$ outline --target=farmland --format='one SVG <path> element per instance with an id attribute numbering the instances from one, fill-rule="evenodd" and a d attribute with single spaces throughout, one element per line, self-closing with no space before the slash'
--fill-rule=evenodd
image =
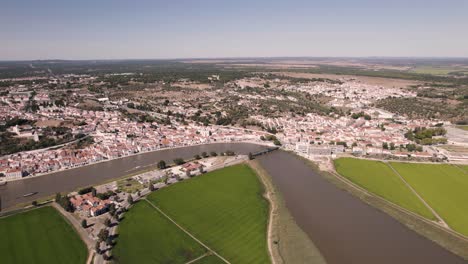
<path id="1" fill-rule="evenodd" d="M 423 198 L 447 223 L 453 229 L 463 234 L 468 236 L 468 174 L 458 167 L 446 164 L 441 165 L 427 164 L 416 164 L 398 163 L 394 162 L 390 163 Z"/>
<path id="2" fill-rule="evenodd" d="M 194 239 L 189 236 L 174 223 L 186 230 L 201 242 L 227 260 L 232 263 L 270 263 L 267 244 L 268 203 L 263 197 L 263 186 L 252 169 L 246 165 L 237 165 L 222 169 L 175 184 L 152 193 L 144 200 L 138 202 L 126 213 L 119 229 L 119 236 L 116 247 L 113 252 L 118 262 L 123 263 L 170 263 L 185 263 L 207 254 L 207 255 L 193 263 L 225 263 L 220 258 L 210 252 Z M 171 222 L 164 214 L 171 218 L 175 223 Z M 160 212 L 155 207 L 160 208 Z"/>
<path id="3" fill-rule="evenodd" d="M 335 159 L 335 166 L 338 172 L 358 185 L 392 202 L 434 221 L 435 218 L 410 190 L 398 176 L 399 173 L 404 179 L 441 218 L 454 230 L 467 236 L 468 232 L 468 191 L 468 166 L 444 164 L 434 164 L 391 162 L 388 164 L 378 161 L 364 160 L 348 158 Z M 392 166 L 396 172 L 391 169 Z"/>
<path id="4" fill-rule="evenodd" d="M 335 166 L 338 173 L 352 181 L 358 185 L 392 202 L 429 219 L 434 220 L 434 217 L 427 207 L 419 200 L 396 174 L 392 170 L 387 164 L 377 161 L 364 160 L 348 158 L 342 158 L 335 161 Z"/>
<path id="5" fill-rule="evenodd" d="M 85 263 L 87 256 L 87 249 L 84 243 L 76 233 L 72 226 L 53 208 L 49 206 L 37 209 L 0 219 L 0 247 L 1 263 L 8 263 Z"/>
<path id="6" fill-rule="evenodd" d="M 184 263 L 203 255 L 206 251 L 203 247 L 178 228 L 163 216 L 159 212 L 152 208 L 150 204 L 145 201 L 141 201 L 134 205 L 126 215 L 119 228 L 119 237 L 118 242 L 113 252 L 117 262 L 122 263 Z"/>

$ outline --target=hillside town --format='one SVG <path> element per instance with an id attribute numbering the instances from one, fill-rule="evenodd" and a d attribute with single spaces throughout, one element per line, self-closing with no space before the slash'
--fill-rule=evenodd
<path id="1" fill-rule="evenodd" d="M 373 107 L 376 101 L 392 97 L 416 97 L 415 93 L 401 87 L 376 86 L 351 79 L 342 78 L 336 81 L 325 79 L 297 82 L 280 78 L 251 77 L 237 79 L 219 87 L 219 75 L 208 76 L 208 85 L 182 79 L 172 85 L 175 95 L 167 95 L 161 82 L 156 82 L 155 94 L 162 93 L 158 105 L 137 93 L 125 92 L 127 98 L 115 92 L 96 93 L 96 86 L 105 86 L 105 82 L 89 75 L 65 74 L 54 78 L 28 80 L 31 85 L 13 84 L 0 94 L 0 125 L 2 129 L 2 154 L 0 161 L 0 180 L 5 181 L 20 179 L 157 150 L 211 143 L 232 142 L 273 143 L 306 156 L 335 156 L 341 154 L 380 156 L 399 158 L 418 158 L 439 160 L 468 161 L 468 154 L 464 152 L 455 152 L 439 147 L 447 143 L 454 145 L 465 144 L 445 139 L 445 134 L 435 136 L 433 141 L 416 142 L 407 136 L 408 131 L 452 125 L 448 121 L 433 119 L 413 119 Z M 183 89 L 189 89 L 209 97 L 180 98 L 177 93 L 187 91 Z M 327 110 L 316 111 L 317 106 L 303 101 L 323 100 L 324 107 L 332 107 Z M 64 85 L 68 87 L 57 92 L 49 87 Z M 237 111 L 244 111 L 239 120 L 233 119 Z M 201 91 L 199 87 L 212 87 Z M 130 73 L 118 76 L 135 76 Z"/>

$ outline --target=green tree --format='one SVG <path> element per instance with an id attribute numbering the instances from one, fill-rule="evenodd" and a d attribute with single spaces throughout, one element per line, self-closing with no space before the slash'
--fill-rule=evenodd
<path id="1" fill-rule="evenodd" d="M 134 203 L 134 202 L 133 198 L 131 194 L 129 194 L 127 198 L 127 201 L 130 205 Z"/>
<path id="2" fill-rule="evenodd" d="M 163 160 L 162 160 L 157 163 L 157 167 L 160 169 L 165 169 L 166 167 L 166 162 Z"/>
<path id="3" fill-rule="evenodd" d="M 86 219 L 83 219 L 81 222 L 82 229 L 83 228 L 87 228 L 88 225 Z"/>

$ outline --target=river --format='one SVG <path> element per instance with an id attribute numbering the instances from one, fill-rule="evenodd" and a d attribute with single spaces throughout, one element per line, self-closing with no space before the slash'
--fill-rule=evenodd
<path id="1" fill-rule="evenodd" d="M 57 172 L 41 176 L 26 178 L 21 180 L 8 182 L 6 186 L 0 186 L 0 196 L 2 200 L 2 208 L 4 209 L 20 203 L 31 202 L 41 197 L 46 197 L 54 194 L 58 192 L 69 192 L 80 188 L 95 185 L 116 178 L 122 177 L 150 165 L 153 165 L 161 160 L 171 163 L 173 159 L 178 158 L 188 159 L 204 152 L 210 153 L 211 151 L 222 152 L 229 150 L 242 154 L 247 154 L 250 152 L 256 152 L 265 149 L 265 146 L 246 143 L 219 143 L 215 144 L 200 145 L 181 148 L 176 148 L 152 152 L 148 152 L 119 159 L 112 160 L 91 165 Z M 33 192 L 37 192 L 37 194 L 27 197 L 22 196 Z"/>

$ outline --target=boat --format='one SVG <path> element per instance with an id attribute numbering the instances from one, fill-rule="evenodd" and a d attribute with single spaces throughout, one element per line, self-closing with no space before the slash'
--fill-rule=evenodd
<path id="1" fill-rule="evenodd" d="M 23 197 L 27 197 L 32 196 L 38 193 L 39 192 L 30 192 L 32 193 L 24 194 Z"/>
<path id="2" fill-rule="evenodd" d="M 8 182 L 6 181 L 0 181 L 0 186 L 4 186 L 7 185 Z"/>

